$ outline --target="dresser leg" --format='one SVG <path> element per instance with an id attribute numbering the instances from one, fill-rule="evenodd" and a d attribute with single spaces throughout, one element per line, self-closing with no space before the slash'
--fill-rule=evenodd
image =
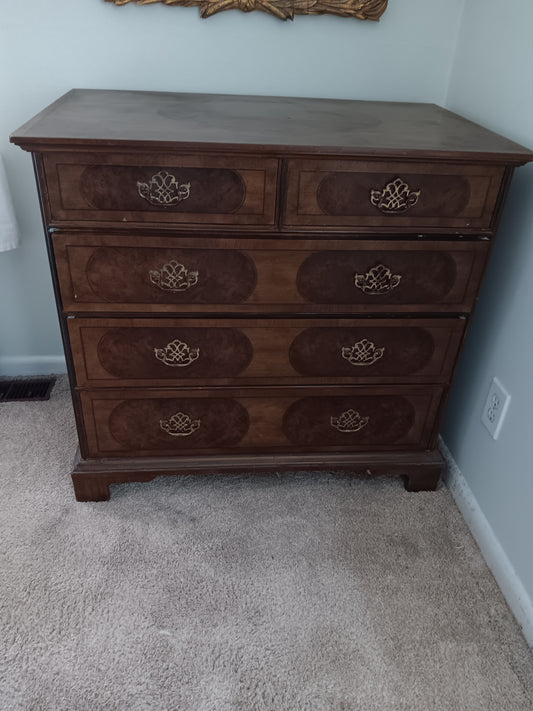
<path id="1" fill-rule="evenodd" d="M 78 474 L 73 471 L 72 476 L 76 500 L 81 502 L 98 501 L 107 501 L 110 497 L 110 482 L 101 476 L 88 476 L 84 474 Z"/>
<path id="2" fill-rule="evenodd" d="M 426 466 L 417 468 L 408 472 L 405 485 L 406 490 L 410 492 L 429 491 L 435 491 L 438 485 L 443 469 L 443 465 L 435 464 L 437 465 Z"/>

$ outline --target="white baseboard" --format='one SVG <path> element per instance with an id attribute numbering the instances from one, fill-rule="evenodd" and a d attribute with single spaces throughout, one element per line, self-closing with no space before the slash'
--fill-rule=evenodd
<path id="1" fill-rule="evenodd" d="M 518 622 L 529 645 L 533 648 L 533 602 L 528 594 L 509 559 L 479 505 L 472 491 L 444 442 L 440 440 L 440 450 L 448 465 L 448 470 L 443 478 L 474 537 L 488 566 L 492 572 L 511 610 Z"/>
<path id="2" fill-rule="evenodd" d="M 57 374 L 66 373 L 66 365 L 64 356 L 60 355 L 56 356 L 0 356 L 0 376 L 25 376 Z"/>

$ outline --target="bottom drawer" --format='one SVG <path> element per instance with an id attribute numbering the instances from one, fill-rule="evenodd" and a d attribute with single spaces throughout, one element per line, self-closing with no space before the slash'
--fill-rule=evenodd
<path id="1" fill-rule="evenodd" d="M 80 392 L 88 445 L 87 457 L 142 456 L 188 454 L 295 452 L 424 449 L 431 445 L 435 421 L 444 390 L 436 387 L 408 386 L 371 388 L 355 387 L 320 388 L 315 387 L 184 390 L 92 390 Z"/>

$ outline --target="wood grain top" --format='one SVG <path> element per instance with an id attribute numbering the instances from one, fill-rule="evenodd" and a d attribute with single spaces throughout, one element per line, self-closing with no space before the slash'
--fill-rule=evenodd
<path id="1" fill-rule="evenodd" d="M 502 161 L 519 164 L 533 160 L 533 152 L 455 114 L 432 104 L 400 103 L 276 97 L 76 89 L 67 93 L 12 134 L 11 141 L 27 150 L 65 149 L 72 146 L 107 147 L 114 145 L 128 149 L 147 149 L 146 143 L 159 147 L 170 147 L 187 150 L 212 146 L 219 150 L 235 150 L 285 154 L 320 153 L 356 156 L 404 157 Z"/>

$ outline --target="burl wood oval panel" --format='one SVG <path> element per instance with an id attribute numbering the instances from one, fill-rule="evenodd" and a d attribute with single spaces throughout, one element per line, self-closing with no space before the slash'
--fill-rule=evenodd
<path id="1" fill-rule="evenodd" d="M 247 299 L 255 289 L 257 281 L 257 272 L 252 259 L 237 250 L 204 250 L 169 248 L 126 247 L 97 247 L 86 264 L 86 278 L 95 296 L 102 301 L 129 303 L 182 304 L 226 304 L 239 303 Z"/>
<path id="2" fill-rule="evenodd" d="M 443 251 L 326 251 L 314 253 L 303 262 L 297 273 L 297 286 L 301 295 L 311 303 L 392 305 L 460 302 L 466 288 L 472 265 L 472 253 L 451 253 Z"/>
<path id="3" fill-rule="evenodd" d="M 356 328 L 308 328 L 298 335 L 291 344 L 289 355 L 291 364 L 298 373 L 307 376 L 404 376 L 411 375 L 425 368 L 434 358 L 439 362 L 443 361 L 448 343 L 442 345 L 439 353 L 435 354 L 435 344 L 432 334 L 423 328 L 413 327 L 394 328 L 361 326 Z"/>
<path id="4" fill-rule="evenodd" d="M 317 190 L 317 204 L 325 214 L 335 216 L 372 216 L 389 213 L 391 217 L 407 215 L 416 218 L 439 216 L 446 217 L 456 217 L 464 211 L 470 199 L 470 185 L 465 177 L 457 175 L 437 175 L 403 174 L 400 179 L 411 188 L 411 193 L 416 196 L 416 203 L 397 212 L 383 213 L 371 202 L 370 197 L 372 191 L 377 189 L 381 190 L 393 181 L 390 174 L 377 174 L 338 172 L 327 174 L 320 183 Z"/>
<path id="5" fill-rule="evenodd" d="M 127 328 L 112 328 L 100 338 L 97 348 L 97 357 L 101 366 L 112 375 L 121 379 L 166 379 L 187 378 L 194 379 L 203 378 L 207 379 L 235 377 L 248 367 L 253 357 L 253 346 L 245 334 L 234 328 Z"/>
<path id="6" fill-rule="evenodd" d="M 330 397 L 308 397 L 298 400 L 289 407 L 283 419 L 283 431 L 289 441 L 296 445 L 313 447 L 339 445 L 367 446 L 374 445 L 390 445 L 407 438 L 415 422 L 415 407 L 406 397 L 393 395 L 374 396 Z"/>
<path id="7" fill-rule="evenodd" d="M 213 448 L 235 446 L 247 433 L 249 426 L 249 417 L 247 411 L 238 401 L 228 398 L 184 398 L 166 399 L 136 399 L 123 401 L 112 410 L 108 422 L 108 430 L 112 437 L 126 449 L 147 451 Z"/>
<path id="8" fill-rule="evenodd" d="M 112 211 L 160 211 L 212 214 L 228 214 L 237 211 L 242 205 L 246 196 L 246 185 L 237 171 L 224 168 L 213 168 L 138 166 L 107 166 L 98 165 L 87 167 L 80 176 L 79 190 L 88 205 L 99 210 Z"/>

